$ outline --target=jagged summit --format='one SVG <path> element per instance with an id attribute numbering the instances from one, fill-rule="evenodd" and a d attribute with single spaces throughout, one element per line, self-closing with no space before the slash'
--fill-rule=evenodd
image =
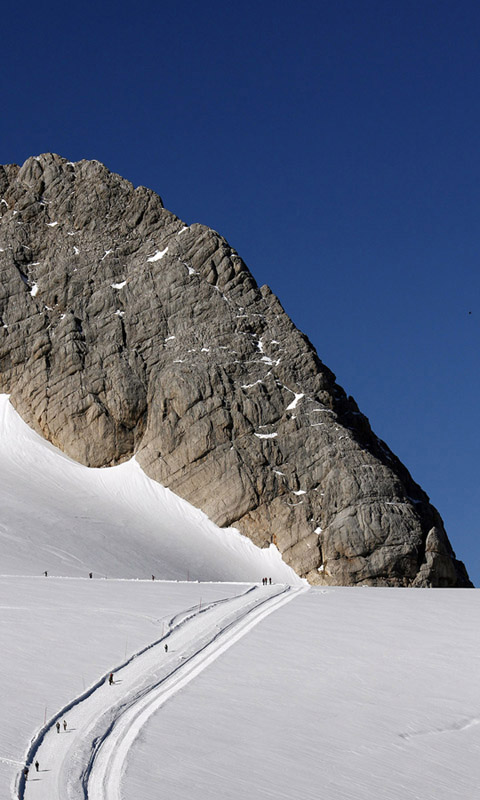
<path id="1" fill-rule="evenodd" d="M 259 288 L 241 258 L 217 232 L 198 224 L 188 226 L 166 209 L 157 193 L 131 184 L 96 161 L 70 162 L 51 153 L 0 168 L 0 391 L 10 393 L 13 404 L 29 424 L 72 457 L 92 467 L 119 463 L 134 454 L 146 473 L 206 512 L 218 525 L 234 525 L 261 547 L 274 540 L 287 563 L 312 583 L 344 584 L 470 586 L 464 565 L 456 560 L 439 516 L 408 471 L 371 430 L 368 421 L 321 361 L 307 338 L 297 330 L 267 285 Z"/>

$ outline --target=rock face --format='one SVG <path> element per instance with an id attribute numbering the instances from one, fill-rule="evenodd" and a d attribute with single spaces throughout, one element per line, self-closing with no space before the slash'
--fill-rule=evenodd
<path id="1" fill-rule="evenodd" d="M 155 192 L 131 184 L 95 161 L 70 162 L 48 153 L 17 165 L 0 166 L 0 391 L 10 393 L 13 405 L 31 426 L 73 458 L 93 467 L 112 465 L 135 455 L 146 473 L 203 510 L 220 526 L 234 525 L 261 547 L 275 542 L 287 563 L 313 584 L 447 586 L 470 586 L 465 568 L 455 557 L 437 511 L 390 449 L 374 435 L 365 416 L 339 386 L 306 337 L 296 329 L 267 285 L 259 288 L 242 260 L 219 234 L 199 224 L 187 226 L 165 208 Z"/>

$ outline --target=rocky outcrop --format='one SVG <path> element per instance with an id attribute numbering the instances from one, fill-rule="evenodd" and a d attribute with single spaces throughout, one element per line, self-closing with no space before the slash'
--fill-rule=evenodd
<path id="1" fill-rule="evenodd" d="M 398 459 L 372 432 L 367 419 L 339 386 L 306 337 L 296 329 L 267 285 L 259 288 L 240 257 L 219 234 L 199 224 L 187 226 L 165 208 L 155 192 L 134 186 L 95 161 L 70 162 L 48 153 L 17 165 L 0 166 L 0 390 L 11 394 L 12 403 L 31 426 L 72 457 L 90 466 L 112 465 L 135 455 L 145 472 L 197 506 L 220 526 L 234 525 L 261 547 L 275 541 L 286 562 L 312 583 L 435 586 L 470 585 L 465 569 L 455 558 L 438 513 Z"/>

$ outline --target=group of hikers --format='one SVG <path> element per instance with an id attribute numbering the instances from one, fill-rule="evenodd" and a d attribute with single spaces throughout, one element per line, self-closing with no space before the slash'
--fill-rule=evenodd
<path id="1" fill-rule="evenodd" d="M 90 579 L 94 578 L 93 577 L 93 572 L 89 572 L 88 574 Z M 44 576 L 47 577 L 48 577 L 48 572 L 46 569 L 44 572 Z M 152 577 L 153 579 L 153 576 Z"/>
<path id="2" fill-rule="evenodd" d="M 25 781 L 29 780 L 28 779 L 29 771 L 29 767 L 25 766 L 22 771 Z M 60 721 L 56 721 L 56 727 L 57 733 L 60 733 L 61 725 Z M 39 767 L 40 767 L 38 759 L 34 763 L 34 765 L 36 772 L 39 772 Z M 68 726 L 66 720 L 63 720 L 63 728 L 65 732 Z"/>
<path id="3" fill-rule="evenodd" d="M 269 578 L 264 577 L 263 579 L 262 577 L 262 583 L 264 586 L 273 584 L 272 583 L 272 579 L 271 577 Z"/>

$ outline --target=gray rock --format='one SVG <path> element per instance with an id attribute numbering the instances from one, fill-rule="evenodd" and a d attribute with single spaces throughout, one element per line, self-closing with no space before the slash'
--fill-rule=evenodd
<path id="1" fill-rule="evenodd" d="M 12 402 L 27 423 L 73 458 L 95 468 L 115 464 L 135 455 L 146 473 L 206 512 L 220 526 L 234 525 L 261 547 L 276 543 L 285 561 L 313 584 L 359 584 L 409 586 L 471 586 L 464 565 L 456 560 L 437 511 L 394 454 L 373 434 L 368 421 L 319 359 L 308 339 L 296 329 L 267 285 L 259 288 L 241 258 L 219 234 L 199 224 L 187 226 L 165 208 L 155 192 L 134 186 L 95 161 L 70 162 L 47 153 L 17 165 L 0 166 L 0 391 L 10 393 Z"/>

